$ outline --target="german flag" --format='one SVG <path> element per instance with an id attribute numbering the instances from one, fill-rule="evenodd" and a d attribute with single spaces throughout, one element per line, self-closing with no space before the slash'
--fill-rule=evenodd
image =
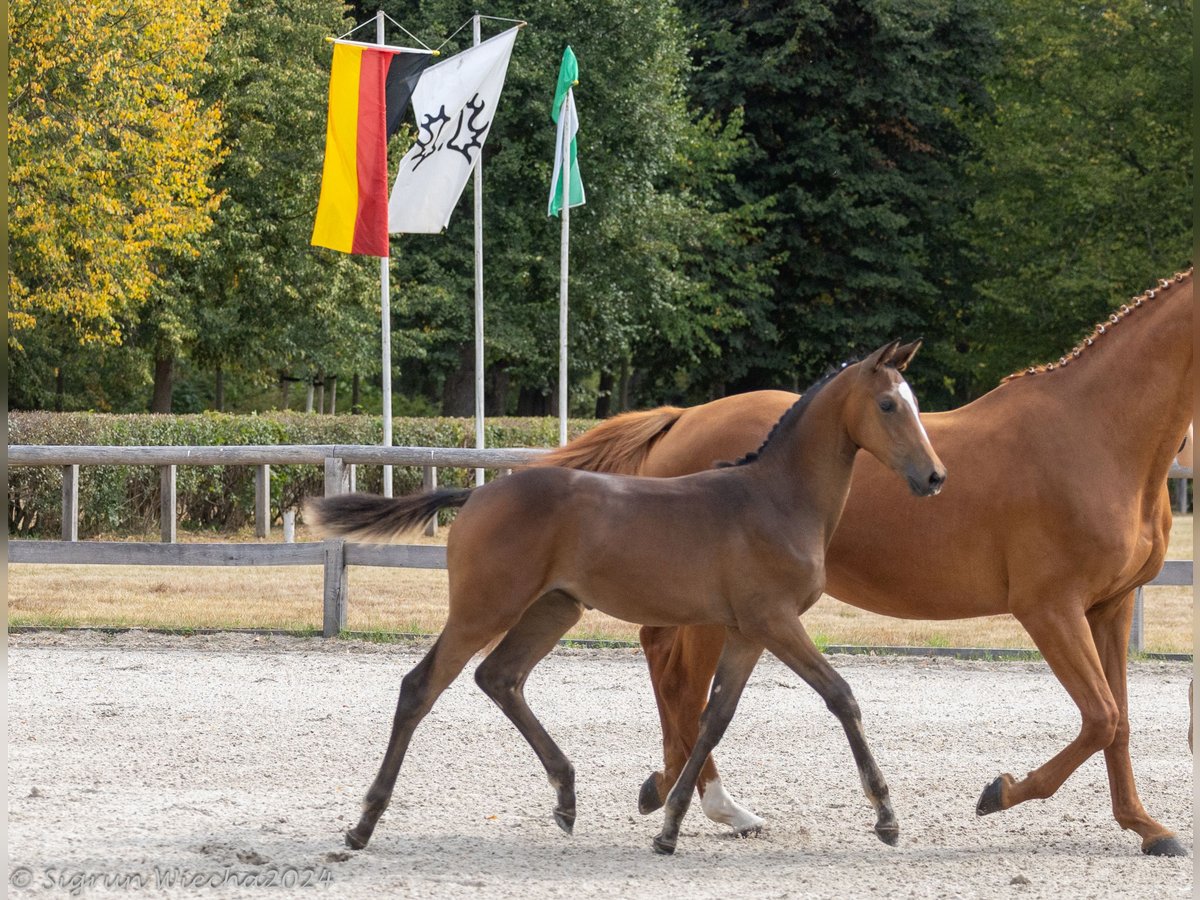
<path id="1" fill-rule="evenodd" d="M 388 176 L 386 154 L 386 140 L 399 126 L 420 72 L 434 60 L 430 53 L 337 41 L 334 48 L 329 97 L 326 148 L 319 201 L 311 244 L 349 253 L 389 257 L 388 224 Z"/>

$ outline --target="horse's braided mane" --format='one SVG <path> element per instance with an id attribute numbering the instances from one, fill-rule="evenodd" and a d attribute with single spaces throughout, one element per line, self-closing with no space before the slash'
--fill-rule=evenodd
<path id="1" fill-rule="evenodd" d="M 860 361 L 858 358 L 853 358 L 829 369 L 792 404 L 776 422 L 759 448 L 731 462 L 724 461 L 716 463 L 717 468 L 742 466 L 755 462 L 784 426 L 801 418 L 814 398 L 835 376 L 848 367 Z"/>
<path id="2" fill-rule="evenodd" d="M 1156 286 L 1132 298 L 1130 302 L 1122 305 L 1103 322 L 1097 324 L 1089 335 L 1056 362 L 1032 366 L 1006 376 L 1001 383 L 1005 383 L 1024 376 L 1038 374 L 1065 367 L 1079 357 L 1113 326 L 1117 324 L 1149 301 L 1153 300 L 1161 293 L 1165 293 L 1184 280 L 1193 277 L 1193 267 L 1175 274 L 1172 279 L 1161 279 Z"/>

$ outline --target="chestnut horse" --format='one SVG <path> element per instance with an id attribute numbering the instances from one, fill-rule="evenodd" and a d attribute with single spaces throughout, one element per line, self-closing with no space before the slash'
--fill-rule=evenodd
<path id="1" fill-rule="evenodd" d="M 1136 588 L 1153 578 L 1164 561 L 1171 521 L 1166 475 L 1192 418 L 1193 350 L 1193 273 L 1189 269 L 1124 305 L 1060 360 L 1013 375 L 983 397 L 957 410 L 921 416 L 935 445 L 956 478 L 935 501 L 914 504 L 866 454 L 855 463 L 850 496 L 826 559 L 827 593 L 862 609 L 899 618 L 942 620 L 1010 613 L 1022 624 L 1081 712 L 1083 727 L 1063 751 L 1021 779 L 1003 773 L 985 789 L 976 807 L 980 816 L 1050 796 L 1085 759 L 1103 749 L 1115 819 L 1140 834 L 1144 853 L 1176 856 L 1186 852 L 1172 834 L 1145 811 L 1137 794 L 1130 760 L 1125 659 Z M 732 396 L 686 410 L 668 407 L 616 417 L 541 459 L 538 464 L 669 477 L 700 470 L 752 448 L 796 395 L 766 391 Z M 691 626 L 680 628 L 646 627 L 641 631 L 663 727 L 665 768 L 644 784 L 639 806 L 644 813 L 656 809 L 691 749 L 723 636 L 719 627 Z M 710 759 L 700 777 L 701 805 L 710 816 L 744 833 L 763 821 L 727 796 Z"/>
<path id="2" fill-rule="evenodd" d="M 581 617 L 585 604 L 631 622 L 661 626 L 715 624 L 723 634 L 713 689 L 695 747 L 666 803 L 667 813 L 654 849 L 671 854 L 702 765 L 733 716 L 742 688 L 765 647 L 819 692 L 846 732 L 866 795 L 877 812 L 876 834 L 891 845 L 899 838 L 885 780 L 868 749 L 856 701 L 802 628 L 799 615 L 818 599 L 824 585 L 823 556 L 846 500 L 856 451 L 863 447 L 904 478 L 915 495 L 936 495 L 946 475 L 921 426 L 912 392 L 900 374 L 918 347 L 894 342 L 823 380 L 783 413 L 767 442 L 737 465 L 672 479 L 607 476 L 561 468 L 530 468 L 478 488 L 443 490 L 393 500 L 354 493 L 314 501 L 308 506 L 321 531 L 348 536 L 385 538 L 422 524 L 441 507 L 463 506 L 448 540 L 449 610 L 445 628 L 425 658 L 404 678 L 386 755 L 365 800 L 361 820 L 345 837 L 353 849 L 365 846 L 389 801 L 414 728 L 472 656 L 499 638 L 499 643 L 476 670 L 476 680 L 529 741 L 557 791 L 556 821 L 569 834 L 575 819 L 574 769 L 526 705 L 522 688 L 531 669 Z"/>

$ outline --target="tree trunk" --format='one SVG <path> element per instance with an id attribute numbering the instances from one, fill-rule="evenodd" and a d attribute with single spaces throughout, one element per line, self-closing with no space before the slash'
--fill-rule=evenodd
<path id="1" fill-rule="evenodd" d="M 337 375 L 330 375 L 326 377 L 330 384 L 330 394 L 329 415 L 336 415 L 337 391 Z"/>
<path id="2" fill-rule="evenodd" d="M 222 367 L 218 366 L 215 373 L 215 406 L 217 412 L 224 412 L 224 379 Z"/>
<path id="3" fill-rule="evenodd" d="M 62 367 L 55 368 L 55 398 L 54 407 L 56 412 L 62 412 L 65 404 L 65 374 Z"/>
<path id="4" fill-rule="evenodd" d="M 518 397 L 517 416 L 545 416 L 550 414 L 550 405 L 548 395 L 535 389 L 527 388 L 522 388 Z"/>
<path id="5" fill-rule="evenodd" d="M 507 407 L 507 398 L 511 380 L 507 366 L 500 364 L 495 364 L 488 369 L 487 376 L 487 389 L 485 397 L 485 416 L 494 417 L 505 416 Z"/>
<path id="6" fill-rule="evenodd" d="M 465 344 L 459 347 L 459 364 L 455 371 L 451 372 L 447 377 L 443 387 L 442 412 L 444 416 L 470 417 L 474 416 L 474 354 L 473 345 Z"/>
<path id="7" fill-rule="evenodd" d="M 280 409 L 287 410 L 290 403 L 290 395 L 292 379 L 285 374 L 281 374 L 279 379 L 280 391 Z"/>
<path id="8" fill-rule="evenodd" d="M 307 388 L 305 412 L 310 414 L 313 412 L 314 392 L 314 382 L 312 378 L 309 378 L 307 382 Z"/>
<path id="9" fill-rule="evenodd" d="M 154 377 L 153 392 L 150 407 L 150 413 L 170 413 L 172 405 L 173 379 L 173 356 L 157 357 L 154 363 Z"/>
<path id="10" fill-rule="evenodd" d="M 614 388 L 614 378 L 611 372 L 603 369 L 600 374 L 595 411 L 595 418 L 602 419 L 609 417 L 612 413 L 612 396 Z"/>
<path id="11" fill-rule="evenodd" d="M 353 376 L 352 383 L 351 412 L 356 415 L 362 413 L 361 398 L 361 378 L 360 374 L 356 372 Z"/>
<path id="12" fill-rule="evenodd" d="M 625 358 L 622 362 L 619 381 L 619 395 L 618 406 L 615 412 L 623 412 L 629 410 L 630 406 L 630 385 L 631 377 L 629 360 Z"/>
<path id="13" fill-rule="evenodd" d="M 317 383 L 318 388 L 316 408 L 319 413 L 323 414 L 325 411 L 325 376 L 322 372 Z"/>

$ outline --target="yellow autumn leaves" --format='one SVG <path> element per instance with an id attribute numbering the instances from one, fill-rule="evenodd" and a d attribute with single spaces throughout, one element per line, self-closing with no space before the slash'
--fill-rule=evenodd
<path id="1" fill-rule="evenodd" d="M 54 320 L 82 343 L 121 341 L 120 323 L 146 300 L 172 255 L 193 253 L 188 239 L 207 230 L 219 200 L 210 183 L 211 172 L 224 153 L 219 141 L 220 109 L 198 96 L 208 51 L 228 11 L 228 0 L 197 4 L 176 0 L 12 0 L 9 16 L 9 117 L 10 339 L 18 344 L 24 332 Z"/>

